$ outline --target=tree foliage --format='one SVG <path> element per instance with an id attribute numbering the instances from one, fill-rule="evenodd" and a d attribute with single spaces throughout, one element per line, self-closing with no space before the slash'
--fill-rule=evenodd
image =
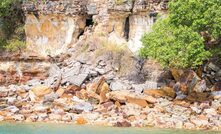
<path id="1" fill-rule="evenodd" d="M 187 26 L 194 30 L 202 35 L 207 43 L 213 42 L 213 44 L 206 44 L 209 45 L 216 45 L 220 43 L 221 37 L 221 0 L 181 0 L 183 1 L 177 0 L 173 0 L 169 5 L 169 10 L 170 16 L 169 14 L 170 19 L 170 23 L 176 26 L 183 25 L 183 26 Z M 210 47 L 212 46 L 207 46 Z"/>
<path id="2" fill-rule="evenodd" d="M 12 51 L 21 50 L 19 49 L 24 48 L 24 37 L 25 39 L 24 32 L 24 27 L 23 29 L 24 21 L 24 16 L 21 8 L 22 2 L 22 0 L 1 0 L 0 3 L 0 28 L 1 32 L 0 41 L 0 48 L 3 48 Z M 11 49 L 12 48 L 14 49 Z"/>
<path id="3" fill-rule="evenodd" d="M 207 1 L 203 0 L 172 0 L 169 4 L 169 13 L 168 18 L 160 19 L 153 25 L 152 32 L 144 34 L 141 40 L 143 44 L 143 48 L 140 50 L 140 54 L 145 57 L 150 57 L 154 58 L 159 61 L 162 65 L 171 67 L 180 68 L 194 68 L 203 63 L 203 61 L 207 59 L 211 56 L 210 51 L 220 45 L 221 37 L 221 0 L 211 0 Z"/>
<path id="4" fill-rule="evenodd" d="M 182 68 L 195 67 L 198 65 L 202 64 L 203 59 L 204 60 L 210 55 L 209 52 L 204 49 L 204 45 L 202 37 L 196 32 L 195 32 L 190 28 L 186 26 L 181 25 L 177 27 L 169 24 L 169 20 L 168 19 L 164 19 L 164 20 L 157 21 L 153 28 L 153 32 L 144 35 L 142 39 L 143 44 L 144 46 L 141 50 L 141 55 L 145 57 L 150 57 L 154 58 L 160 62 L 163 66 L 167 66 L 171 67 Z"/>
<path id="5" fill-rule="evenodd" d="M 13 0 L 1 0 L 0 3 L 0 17 L 3 17 L 8 15 L 10 11 L 10 6 L 13 2 Z"/>

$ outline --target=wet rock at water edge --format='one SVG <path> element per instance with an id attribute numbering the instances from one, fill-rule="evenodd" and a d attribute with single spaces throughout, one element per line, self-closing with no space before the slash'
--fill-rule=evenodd
<path id="1" fill-rule="evenodd" d="M 132 126 L 130 122 L 126 121 L 119 121 L 113 126 L 118 127 L 131 127 Z"/>

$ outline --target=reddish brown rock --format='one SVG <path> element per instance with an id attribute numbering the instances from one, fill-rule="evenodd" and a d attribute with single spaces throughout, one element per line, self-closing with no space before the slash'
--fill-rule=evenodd
<path id="1" fill-rule="evenodd" d="M 174 68 L 170 69 L 170 70 L 172 74 L 172 75 L 176 81 L 179 81 L 181 77 L 182 74 L 183 76 L 184 71 L 182 70 L 177 69 Z"/>
<path id="2" fill-rule="evenodd" d="M 109 101 L 104 103 L 103 102 L 102 106 L 107 109 L 115 105 L 114 104 L 112 101 Z"/>
<path id="3" fill-rule="evenodd" d="M 132 115 L 131 117 L 130 115 L 127 119 L 131 122 L 132 122 L 136 120 L 136 117 Z"/>
<path id="4" fill-rule="evenodd" d="M 190 103 L 184 100 L 175 100 L 173 101 L 174 105 L 177 105 L 188 108 L 190 105 Z"/>
<path id="5" fill-rule="evenodd" d="M 221 114 L 221 106 L 219 106 L 217 110 L 217 113 L 220 114 Z"/>
<path id="6" fill-rule="evenodd" d="M 98 94 L 100 94 L 100 93 L 102 89 L 102 87 L 105 82 L 105 78 L 103 77 L 99 77 L 101 78 L 97 79 L 92 83 L 88 84 L 86 90 L 89 91 L 94 92 Z"/>
<path id="7" fill-rule="evenodd" d="M 165 87 L 162 89 L 166 95 L 172 98 L 175 98 L 176 96 L 176 94 L 173 88 L 167 87 Z"/>
<path id="8" fill-rule="evenodd" d="M 136 104 L 142 107 L 147 107 L 148 105 L 147 101 L 144 99 L 134 98 L 130 97 L 126 97 L 128 103 Z"/>
<path id="9" fill-rule="evenodd" d="M 111 91 L 113 92 L 109 92 L 107 95 L 108 99 L 112 100 L 117 101 L 120 103 L 125 103 L 126 101 L 126 97 L 125 96 L 129 95 L 129 92 L 127 91 Z"/>
<path id="10" fill-rule="evenodd" d="M 104 83 L 101 88 L 100 93 L 100 103 L 106 102 L 108 99 L 106 95 L 109 91 L 109 87 L 107 83 Z"/>
<path id="11" fill-rule="evenodd" d="M 75 96 L 79 98 L 80 99 L 84 99 L 84 95 L 80 92 L 82 91 L 76 91 Z"/>
<path id="12" fill-rule="evenodd" d="M 70 99 L 74 97 L 72 96 L 74 95 L 65 93 L 60 97 L 63 98 L 69 98 Z"/>
<path id="13" fill-rule="evenodd" d="M 145 94 L 156 97 L 164 97 L 169 96 L 167 97 L 175 98 L 176 94 L 174 90 L 172 88 L 168 87 L 165 87 L 161 89 L 156 89 L 148 90 L 150 89 L 144 90 L 144 94 Z"/>
<path id="14" fill-rule="evenodd" d="M 216 84 L 212 87 L 211 91 L 221 91 L 221 82 L 219 82 L 215 83 Z"/>
<path id="15" fill-rule="evenodd" d="M 127 121 L 121 121 L 123 122 L 118 122 L 114 125 L 117 127 L 131 127 L 131 123 Z"/>
<path id="16" fill-rule="evenodd" d="M 197 92 L 193 92 L 191 93 L 184 99 L 191 102 L 199 102 L 212 101 L 213 97 L 209 95 L 211 94 L 207 93 L 203 93 Z"/>
<path id="17" fill-rule="evenodd" d="M 76 124 L 81 125 L 83 125 L 87 123 L 87 121 L 82 117 L 78 117 L 76 120 Z"/>
<path id="18" fill-rule="evenodd" d="M 115 105 L 118 109 L 119 108 L 121 107 L 121 103 L 117 101 L 116 100 Z"/>
<path id="19" fill-rule="evenodd" d="M 69 93 L 75 95 L 76 92 L 81 90 L 81 88 L 75 85 L 70 85 L 72 86 L 68 86 L 66 90 L 65 88 L 65 93 Z"/>
<path id="20" fill-rule="evenodd" d="M 186 70 L 181 76 L 179 81 L 180 83 L 180 89 L 183 93 L 187 94 L 192 92 L 195 86 L 200 80 L 200 79 L 194 71 L 190 70 Z"/>
<path id="21" fill-rule="evenodd" d="M 145 95 L 137 94 L 133 92 L 127 91 L 129 90 L 125 90 L 121 91 L 113 91 L 108 93 L 107 96 L 109 100 L 119 101 L 117 102 L 122 103 L 132 103 L 137 104 L 143 107 L 147 106 L 148 103 L 155 103 L 156 101 L 156 99 L 154 97 Z"/>

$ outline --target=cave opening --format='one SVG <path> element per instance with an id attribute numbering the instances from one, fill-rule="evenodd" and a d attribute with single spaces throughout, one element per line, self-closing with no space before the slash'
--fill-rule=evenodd
<path id="1" fill-rule="evenodd" d="M 149 14 L 149 16 L 152 20 L 154 24 L 155 23 L 157 19 L 158 13 L 159 12 L 157 12 L 153 10 L 153 12 L 152 10 Z"/>
<path id="2" fill-rule="evenodd" d="M 78 38 L 79 40 L 80 36 L 84 35 L 84 32 L 88 30 L 88 28 L 92 28 L 94 24 L 93 20 L 93 16 L 88 16 L 85 20 L 85 26 L 83 30 L 82 28 L 79 32 Z"/>
<path id="3" fill-rule="evenodd" d="M 129 15 L 126 19 L 124 29 L 124 36 L 127 41 L 129 40 L 130 24 L 129 20 L 130 21 L 129 19 Z"/>
<path id="4" fill-rule="evenodd" d="M 94 24 L 93 20 L 93 16 L 88 16 L 86 20 L 86 27 L 93 26 Z"/>

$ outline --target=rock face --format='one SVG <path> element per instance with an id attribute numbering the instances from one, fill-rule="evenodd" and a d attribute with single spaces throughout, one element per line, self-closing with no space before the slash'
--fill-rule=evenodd
<path id="1" fill-rule="evenodd" d="M 143 33 L 150 31 L 150 27 L 154 22 L 158 13 L 162 14 L 164 16 L 166 13 L 167 6 L 166 5 L 168 1 L 161 0 L 157 1 L 145 0 L 137 0 L 133 1 L 129 0 L 122 1 L 110 0 L 86 0 L 82 1 L 78 0 L 61 0 L 55 1 L 49 0 L 45 2 L 37 1 L 39 2 L 24 2 L 23 9 L 26 13 L 26 31 L 27 43 L 30 49 L 42 55 L 46 55 L 48 54 L 55 55 L 65 51 L 66 47 L 76 42 L 81 35 L 85 34 L 86 27 L 92 27 L 93 33 L 97 35 L 103 35 L 109 40 L 119 44 L 126 43 L 131 50 L 131 51 L 136 52 L 141 46 L 140 39 Z"/>
<path id="2" fill-rule="evenodd" d="M 0 85 L 14 84 L 19 83 L 25 83 L 28 81 L 33 79 L 42 80 L 48 77 L 48 69 L 50 68 L 50 64 L 44 57 L 43 59 L 31 57 L 25 57 L 21 58 L 20 56 L 6 57 L 1 56 L 0 61 Z"/>
<path id="3" fill-rule="evenodd" d="M 37 16 L 29 14 L 28 14 L 26 18 L 26 26 L 25 24 L 26 35 L 27 39 L 26 39 L 29 50 L 41 55 L 45 56 L 48 54 L 53 55 L 57 55 L 65 51 L 68 46 L 72 43 L 72 41 L 76 40 L 79 35 L 79 33 L 83 30 L 85 26 L 84 19 L 80 16 L 72 17 L 64 15 L 51 14 L 45 15 L 41 14 Z"/>

